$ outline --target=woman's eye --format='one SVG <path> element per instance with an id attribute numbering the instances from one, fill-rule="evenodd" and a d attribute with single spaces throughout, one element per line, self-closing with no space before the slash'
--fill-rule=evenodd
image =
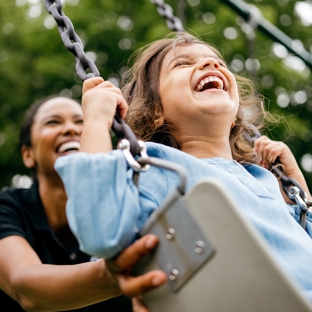
<path id="1" fill-rule="evenodd" d="M 48 125 L 52 125 L 57 124 L 60 122 L 56 120 L 49 120 L 45 123 Z"/>
<path id="2" fill-rule="evenodd" d="M 76 124 L 83 124 L 83 119 L 80 119 L 76 121 Z"/>

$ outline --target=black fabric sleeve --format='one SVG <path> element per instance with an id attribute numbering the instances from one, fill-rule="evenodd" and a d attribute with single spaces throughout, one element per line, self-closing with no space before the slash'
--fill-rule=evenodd
<path id="1" fill-rule="evenodd" d="M 21 236 L 25 238 L 25 233 L 24 228 L 25 230 L 25 217 L 22 212 L 21 208 L 21 204 L 19 202 L 17 194 L 9 189 L 5 191 L 0 193 L 0 239 L 9 236 L 16 235 Z"/>

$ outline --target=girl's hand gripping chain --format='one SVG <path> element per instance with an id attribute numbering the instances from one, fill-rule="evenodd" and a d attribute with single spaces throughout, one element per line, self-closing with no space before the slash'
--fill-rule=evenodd
<path id="1" fill-rule="evenodd" d="M 112 125 L 114 116 L 117 110 L 122 118 L 126 117 L 128 106 L 119 88 L 115 87 L 111 82 L 105 81 L 100 77 L 95 77 L 84 81 L 83 88 L 82 104 L 84 119 L 84 126 L 81 138 L 81 146 L 80 151 L 90 153 L 109 152 L 112 148 L 110 133 L 110 129 Z"/>
<path id="2" fill-rule="evenodd" d="M 311 197 L 305 179 L 298 165 L 294 156 L 289 148 L 284 142 L 274 141 L 265 136 L 262 136 L 256 140 L 254 144 L 254 148 L 255 150 L 261 158 L 260 164 L 265 168 L 269 168 L 269 166 L 273 164 L 278 159 L 283 166 L 283 170 L 284 174 L 291 178 L 294 178 L 301 186 L 307 194 L 309 199 Z M 282 189 L 281 190 L 284 198 L 287 203 L 292 203 L 286 195 Z"/>

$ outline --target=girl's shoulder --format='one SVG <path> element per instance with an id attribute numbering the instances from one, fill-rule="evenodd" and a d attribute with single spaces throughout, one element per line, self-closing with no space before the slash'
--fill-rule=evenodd
<path id="1" fill-rule="evenodd" d="M 158 143 L 150 142 L 146 142 L 147 152 L 147 154 L 151 157 L 155 157 L 170 160 L 177 162 L 179 162 L 179 160 L 196 160 L 196 158 L 182 151 L 175 148 L 171 147 Z"/>
<path id="2" fill-rule="evenodd" d="M 145 142 L 147 148 L 147 152 L 149 156 L 154 157 L 158 157 L 162 158 L 161 156 L 168 154 L 182 153 L 182 152 L 176 149 L 159 143 L 149 142 Z"/>

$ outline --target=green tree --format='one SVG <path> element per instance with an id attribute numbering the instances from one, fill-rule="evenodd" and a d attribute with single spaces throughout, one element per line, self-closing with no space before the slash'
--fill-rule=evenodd
<path id="1" fill-rule="evenodd" d="M 254 40 L 246 37 L 246 30 L 250 29 L 244 20 L 225 3 L 218 0 L 168 0 L 174 11 L 184 22 L 186 30 L 196 34 L 219 47 L 232 70 L 238 74 L 250 77 L 255 80 L 259 92 L 265 95 L 267 109 L 278 116 L 283 116 L 285 121 L 271 128 L 268 133 L 272 138 L 285 141 L 291 148 L 310 185 L 312 185 L 312 147 L 310 143 L 312 137 L 311 124 L 312 98 L 311 71 L 302 61 L 292 56 L 281 46 L 256 29 Z M 46 12 L 43 0 L 20 0 L 10 1 L 0 0 L 0 186 L 10 185 L 14 175 L 27 173 L 21 162 L 17 145 L 19 128 L 24 111 L 36 100 L 51 94 L 61 94 L 80 100 L 81 92 L 81 82 L 75 71 L 75 59 L 64 47 L 52 17 Z M 78 34 L 82 39 L 89 57 L 95 57 L 95 62 L 102 76 L 117 83 L 127 67 L 127 59 L 136 49 L 154 40 L 166 36 L 169 32 L 164 18 L 159 15 L 154 4 L 147 0 L 126 1 L 100 0 L 63 0 L 64 12 L 72 21 Z M 260 9 L 264 17 L 312 53 L 311 23 L 303 17 L 312 6 L 311 1 L 263 0 L 248 1 Z M 308 6 L 298 11 L 304 5 Z M 251 64 L 256 64 L 253 70 Z M 254 57 L 256 62 L 251 62 Z"/>

